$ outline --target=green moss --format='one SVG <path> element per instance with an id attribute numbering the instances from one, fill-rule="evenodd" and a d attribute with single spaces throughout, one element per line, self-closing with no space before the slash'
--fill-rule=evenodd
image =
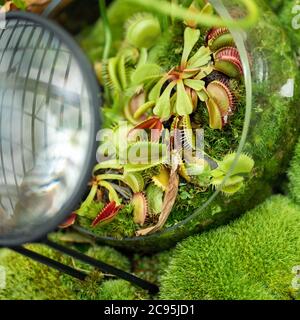
<path id="1" fill-rule="evenodd" d="M 295 201 L 299 204 L 300 204 L 300 141 L 299 141 L 296 147 L 294 156 L 291 162 L 291 166 L 289 170 L 288 174 L 290 181 L 289 186 L 289 190 L 290 194 Z"/>
<path id="2" fill-rule="evenodd" d="M 101 287 L 101 292 L 100 290 L 102 300 L 136 300 L 139 296 L 136 289 L 132 285 L 127 282 L 123 280 L 113 280 L 109 281 L 105 281 Z M 144 297 L 140 296 L 141 299 L 144 299 Z"/>
<path id="3" fill-rule="evenodd" d="M 62 300 L 77 299 L 84 300 L 121 299 L 125 300 L 136 299 L 140 299 L 147 296 L 144 292 L 121 280 L 103 280 L 103 275 L 100 271 L 92 270 L 89 266 L 62 255 L 42 245 L 29 245 L 28 247 L 33 250 L 55 260 L 89 273 L 89 278 L 83 282 L 72 278 L 59 272 L 6 249 L 0 250 L 0 266 L 5 268 L 7 275 L 7 285 L 5 289 L 0 291 L 0 300 Z M 127 258 L 111 248 L 93 246 L 88 249 L 86 253 L 95 258 L 130 272 L 130 264 Z"/>
<path id="4" fill-rule="evenodd" d="M 0 265 L 6 269 L 6 287 L 4 290 L 0 290 L 0 300 L 24 300 L 28 299 L 32 300 L 59 299 L 57 300 L 76 299 L 76 294 L 69 288 L 63 287 L 61 286 L 62 276 L 60 273 L 54 270 L 50 269 L 11 251 L 4 249 L 0 251 Z M 64 259 L 51 250 L 43 246 L 30 245 L 32 246 L 28 247 L 43 254 L 60 262 L 64 262 Z"/>
<path id="5" fill-rule="evenodd" d="M 190 238 L 180 244 L 176 250 L 165 274 L 162 279 L 161 298 L 166 299 L 291 299 L 297 294 L 291 286 L 293 278 L 292 268 L 300 264 L 300 208 L 287 198 L 282 196 L 276 196 L 271 198 L 254 210 L 249 212 L 240 219 L 229 225 L 207 233 Z"/>
<path id="6" fill-rule="evenodd" d="M 293 8 L 300 5 L 300 1 L 298 0 L 285 0 L 282 7 L 280 9 L 278 13 L 278 16 L 283 27 L 286 31 L 288 35 L 292 42 L 293 48 L 295 52 L 298 56 L 300 53 L 300 34 L 299 29 L 294 29 L 296 28 L 292 25 L 294 24 L 298 24 L 299 26 L 300 20 L 300 11 L 293 12 Z"/>
<path id="7" fill-rule="evenodd" d="M 161 283 L 161 278 L 165 272 L 171 259 L 172 255 L 172 251 L 165 251 L 151 256 L 147 256 L 136 254 L 134 255 L 133 260 L 133 269 L 134 273 L 140 277 L 158 285 Z"/>
<path id="8" fill-rule="evenodd" d="M 267 2 L 270 7 L 276 12 L 278 12 L 279 11 L 286 0 L 263 0 L 261 1 Z"/>

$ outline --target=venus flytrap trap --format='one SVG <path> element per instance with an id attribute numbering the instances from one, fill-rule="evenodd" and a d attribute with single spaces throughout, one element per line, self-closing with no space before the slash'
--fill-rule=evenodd
<path id="1" fill-rule="evenodd" d="M 228 195 L 233 194 L 239 191 L 244 185 L 245 180 L 245 176 L 249 175 L 252 171 L 254 167 L 254 162 L 252 158 L 242 153 L 238 158 L 233 170 L 231 169 L 236 158 L 237 154 L 233 153 L 226 156 L 222 161 L 218 163 L 218 168 L 211 172 L 212 177 L 211 184 L 215 187 L 223 192 Z M 230 173 L 229 179 L 225 179 L 226 175 Z"/>

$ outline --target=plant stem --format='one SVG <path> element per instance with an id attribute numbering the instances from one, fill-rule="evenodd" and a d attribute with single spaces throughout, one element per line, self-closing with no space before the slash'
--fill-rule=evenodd
<path id="1" fill-rule="evenodd" d="M 105 0 L 99 0 L 99 5 L 100 13 L 102 18 L 104 29 L 105 39 L 105 43 L 102 60 L 107 60 L 109 57 L 110 52 L 112 44 L 112 34 L 109 21 L 107 15 L 106 5 Z"/>

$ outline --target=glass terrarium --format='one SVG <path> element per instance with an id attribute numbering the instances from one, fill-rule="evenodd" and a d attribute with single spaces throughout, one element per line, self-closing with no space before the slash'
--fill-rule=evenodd
<path id="1" fill-rule="evenodd" d="M 94 61 L 104 92 L 103 122 L 105 131 L 101 131 L 98 156 L 99 161 L 94 170 L 88 196 L 76 212 L 77 218 L 73 228 L 95 238 L 98 242 L 134 251 L 152 252 L 168 248 L 185 237 L 228 222 L 260 203 L 272 193 L 275 188 L 280 188 L 280 179 L 285 172 L 297 134 L 299 112 L 297 106 L 297 67 L 287 38 L 273 13 L 259 0 L 260 16 L 256 21 L 256 11 L 253 1 L 150 1 L 118 1 L 113 1 L 108 11 L 111 33 L 111 37 L 104 37 L 108 30 L 106 16 L 92 30 L 82 35 L 82 46 Z"/>

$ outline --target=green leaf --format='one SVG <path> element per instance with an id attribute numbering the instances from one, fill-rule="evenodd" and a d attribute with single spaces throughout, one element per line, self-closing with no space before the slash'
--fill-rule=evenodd
<path id="1" fill-rule="evenodd" d="M 118 77 L 119 59 L 118 57 L 113 57 L 108 60 L 108 72 L 111 83 L 115 89 L 122 91 L 120 90 L 122 90 L 120 82 Z"/>
<path id="2" fill-rule="evenodd" d="M 98 164 L 94 167 L 93 173 L 94 173 L 100 170 L 106 169 L 110 169 L 121 170 L 123 168 L 121 164 L 120 164 L 115 160 L 107 160 L 109 161 L 104 161 Z"/>
<path id="3" fill-rule="evenodd" d="M 232 175 L 241 174 L 249 174 L 253 170 L 254 164 L 254 160 L 250 157 L 245 154 L 241 154 L 237 160 L 237 162 L 233 170 Z M 226 174 L 230 169 L 231 167 L 234 162 L 237 155 L 236 153 L 232 153 L 226 156 L 225 156 L 219 166 L 221 170 L 223 170 Z"/>
<path id="4" fill-rule="evenodd" d="M 193 78 L 199 73 L 199 69 L 185 69 L 182 73 L 182 79 L 186 79 Z"/>
<path id="5" fill-rule="evenodd" d="M 205 82 L 201 80 L 187 79 L 185 79 L 184 82 L 185 85 L 196 91 L 202 91 L 205 86 Z"/>
<path id="6" fill-rule="evenodd" d="M 195 45 L 196 44 L 200 37 L 200 30 L 198 29 L 193 29 L 189 27 L 187 27 L 184 32 L 184 48 L 182 56 L 181 65 L 185 65 L 186 64 L 190 54 Z"/>
<path id="7" fill-rule="evenodd" d="M 138 119 L 143 115 L 149 110 L 155 106 L 155 102 L 154 101 L 151 101 L 147 102 L 142 105 L 138 108 L 134 114 L 134 119 Z"/>
<path id="8" fill-rule="evenodd" d="M 193 78 L 196 80 L 200 80 L 204 78 L 210 74 L 214 69 L 212 65 L 209 65 L 203 68 L 201 68 L 200 72 Z"/>
<path id="9" fill-rule="evenodd" d="M 209 97 L 208 96 L 204 90 L 200 90 L 202 91 L 198 91 L 196 92 L 200 100 L 200 101 L 205 102 L 207 101 Z"/>
<path id="10" fill-rule="evenodd" d="M 182 80 L 179 80 L 177 84 L 177 93 L 176 110 L 177 114 L 182 116 L 191 114 L 193 111 L 194 107 L 192 103 L 191 99 L 187 93 L 185 89 L 184 84 Z"/>
<path id="11" fill-rule="evenodd" d="M 124 182 L 128 185 L 129 185 L 133 192 L 135 193 L 140 192 L 144 190 L 145 184 L 144 180 L 141 174 L 136 172 L 137 173 L 131 173 L 127 172 L 124 176 Z"/>
<path id="12" fill-rule="evenodd" d="M 82 206 L 75 212 L 81 217 L 85 217 L 85 218 L 93 220 L 101 211 L 104 207 L 104 204 L 101 202 L 92 201 L 88 206 Z"/>
<path id="13" fill-rule="evenodd" d="M 112 201 L 110 202 L 115 201 L 117 205 L 120 205 L 121 203 L 121 201 L 117 193 L 110 183 L 106 181 L 101 181 L 97 184 L 102 187 L 103 187 L 108 190 L 109 196 L 109 200 Z"/>
<path id="14" fill-rule="evenodd" d="M 150 183 L 146 190 L 146 195 L 148 206 L 149 213 L 152 215 L 157 215 L 161 213 L 163 208 L 163 199 L 164 193 L 162 189 L 155 185 L 156 184 Z"/>
<path id="15" fill-rule="evenodd" d="M 187 65 L 188 68 L 196 68 L 204 66 L 208 64 L 211 60 L 211 52 L 209 48 L 207 47 L 202 46 L 193 57 L 190 58 Z"/>
<path id="16" fill-rule="evenodd" d="M 124 170 L 126 173 L 133 172 L 142 172 L 144 171 L 160 165 L 161 163 L 161 161 L 157 161 L 159 162 L 148 164 L 131 164 L 129 163 L 124 166 Z"/>
<path id="17" fill-rule="evenodd" d="M 133 73 L 131 77 L 131 80 L 133 85 L 137 85 L 142 84 L 146 82 L 157 78 L 161 76 L 161 68 L 159 65 L 155 64 L 144 64 L 137 68 Z"/>
<path id="18" fill-rule="evenodd" d="M 214 11 L 214 10 L 213 6 L 209 3 L 206 3 L 204 7 L 202 8 L 201 13 L 202 14 L 206 14 L 213 15 Z"/>
<path id="19" fill-rule="evenodd" d="M 83 209 L 89 206 L 90 206 L 94 199 L 97 193 L 98 187 L 98 185 L 97 184 L 93 184 L 93 185 L 88 196 L 84 202 L 82 203 L 81 208 Z"/>
<path id="20" fill-rule="evenodd" d="M 26 8 L 26 2 L 23 0 L 14 0 L 12 1 L 14 5 L 18 8 L 22 10 L 25 10 Z"/>
<path id="21" fill-rule="evenodd" d="M 170 102 L 171 97 L 171 93 L 176 84 L 176 81 L 174 81 L 170 83 L 161 96 L 158 100 L 156 106 L 153 110 L 154 114 L 158 116 L 162 119 L 167 119 L 170 117 L 171 113 L 171 100 Z"/>
<path id="22" fill-rule="evenodd" d="M 218 189 L 221 188 L 219 189 L 223 192 L 231 195 L 237 192 L 243 187 L 244 183 L 244 178 L 239 176 L 235 176 L 228 178 L 224 185 L 222 187 L 222 185 L 224 182 L 224 177 L 215 178 L 212 180 L 212 184 Z"/>
<path id="23" fill-rule="evenodd" d="M 99 183 L 100 183 L 107 180 L 115 180 L 120 181 L 124 183 L 131 188 L 133 192 L 139 192 L 141 188 L 142 190 L 144 187 L 144 182 L 143 178 L 139 174 L 127 173 L 125 175 L 109 174 L 98 175 L 97 178 L 98 181 L 99 179 Z"/>
<path id="24" fill-rule="evenodd" d="M 162 88 L 165 83 L 168 79 L 168 75 L 166 75 L 162 77 L 152 89 L 150 93 L 149 94 L 149 98 L 148 96 L 149 101 L 154 101 L 156 102 L 159 98 L 160 97 Z"/>
<path id="25" fill-rule="evenodd" d="M 126 64 L 126 60 L 124 55 L 123 55 L 119 58 L 118 65 L 118 74 L 120 81 L 121 86 L 124 91 L 127 88 L 128 84 L 127 77 Z"/>

